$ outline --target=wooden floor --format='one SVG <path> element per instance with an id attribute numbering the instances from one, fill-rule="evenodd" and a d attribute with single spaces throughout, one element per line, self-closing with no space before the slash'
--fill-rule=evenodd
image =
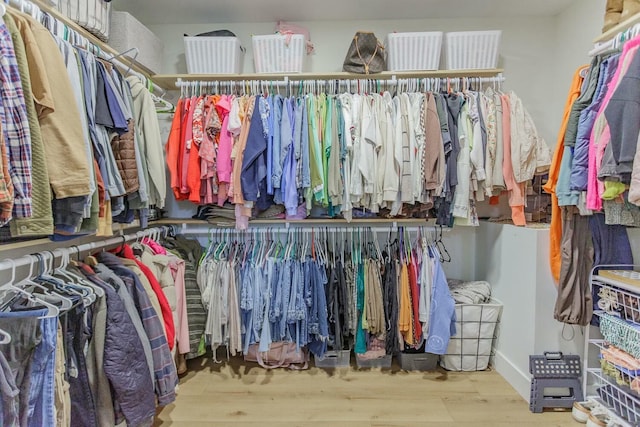
<path id="1" fill-rule="evenodd" d="M 352 427 L 393 426 L 528 427 L 579 426 L 568 412 L 529 413 L 528 405 L 498 373 L 491 371 L 468 373 L 453 373 L 440 370 L 426 373 L 402 371 L 396 366 L 387 371 L 344 368 L 328 371 L 313 367 L 305 371 L 274 370 L 270 371 L 236 360 L 215 365 L 209 357 L 188 362 L 190 371 L 181 381 L 176 401 L 159 412 L 154 427 L 263 426 L 291 427 L 296 426 L 347 426 Z"/>

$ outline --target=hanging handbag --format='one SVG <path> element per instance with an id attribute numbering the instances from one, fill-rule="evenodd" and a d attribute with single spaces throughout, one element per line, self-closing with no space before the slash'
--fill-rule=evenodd
<path id="1" fill-rule="evenodd" d="M 244 361 L 256 362 L 262 367 L 266 369 L 285 368 L 296 370 L 308 369 L 308 362 L 309 358 L 307 349 L 305 347 L 298 349 L 295 342 L 277 341 L 279 342 L 271 342 L 268 352 L 259 352 L 259 344 L 251 344 L 247 352 L 244 356 Z"/>
<path id="2" fill-rule="evenodd" d="M 343 64 L 343 71 L 351 73 L 365 74 L 380 73 L 386 69 L 386 65 L 384 57 L 384 47 L 373 32 L 358 31 L 355 35 L 349 48 Z"/>

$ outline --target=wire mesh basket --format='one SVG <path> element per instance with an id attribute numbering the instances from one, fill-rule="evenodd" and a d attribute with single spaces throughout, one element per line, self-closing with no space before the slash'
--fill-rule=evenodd
<path id="1" fill-rule="evenodd" d="M 492 355 L 493 344 L 496 334 L 503 305 L 493 298 L 489 304 L 456 304 L 456 335 L 451 337 L 447 351 L 440 359 L 441 366 L 447 370 L 460 371 L 478 371 L 487 369 Z"/>

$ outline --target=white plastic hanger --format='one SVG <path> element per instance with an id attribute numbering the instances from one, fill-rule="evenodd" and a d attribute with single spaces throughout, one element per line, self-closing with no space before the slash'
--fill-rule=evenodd
<path id="1" fill-rule="evenodd" d="M 1 329 L 0 330 L 0 344 L 9 344 L 11 341 L 11 335 L 7 332 Z"/>
<path id="2" fill-rule="evenodd" d="M 32 281 L 28 278 L 15 285 L 13 283 L 15 279 L 16 271 L 16 265 L 13 259 L 6 260 L 12 265 L 12 276 L 8 284 L 3 285 L 0 289 L 13 291 L 23 296 L 28 300 L 35 303 L 48 309 L 48 313 L 40 318 L 46 318 L 57 317 L 60 311 L 56 306 L 26 291 L 19 286 L 30 283 Z"/>

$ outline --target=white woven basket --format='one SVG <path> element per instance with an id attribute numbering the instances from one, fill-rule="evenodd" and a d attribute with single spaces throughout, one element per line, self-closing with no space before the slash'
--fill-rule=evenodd
<path id="1" fill-rule="evenodd" d="M 239 74 L 242 70 L 244 53 L 242 50 L 241 43 L 237 37 L 184 37 L 186 62 L 188 74 Z"/>
<path id="2" fill-rule="evenodd" d="M 386 41 L 387 67 L 389 71 L 437 70 L 439 67 L 443 34 L 442 32 L 408 32 L 404 33 L 389 33 Z"/>
<path id="3" fill-rule="evenodd" d="M 54 3 L 55 8 L 64 15 L 68 17 L 103 41 L 107 41 L 109 37 L 110 21 L 111 3 L 103 0 L 61 0 Z"/>
<path id="4" fill-rule="evenodd" d="M 256 73 L 298 73 L 302 72 L 306 46 L 304 36 L 300 34 L 296 34 L 288 36 L 275 34 L 273 35 L 258 35 L 252 37 L 254 66 Z"/>
<path id="5" fill-rule="evenodd" d="M 480 31 L 458 32 L 450 32 L 445 34 L 446 56 L 446 67 L 451 70 L 462 69 L 491 69 L 497 67 L 501 31 Z"/>

